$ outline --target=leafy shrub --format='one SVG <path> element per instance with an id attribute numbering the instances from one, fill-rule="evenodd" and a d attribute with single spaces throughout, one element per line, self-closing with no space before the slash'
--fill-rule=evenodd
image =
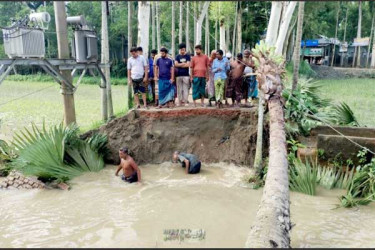
<path id="1" fill-rule="evenodd" d="M 316 72 L 312 69 L 309 63 L 303 60 L 301 62 L 300 60 L 299 75 L 309 78 L 312 78 L 316 76 Z M 293 61 L 289 62 L 288 62 L 286 66 L 286 70 L 291 73 L 293 72 L 293 69 L 294 65 Z"/>
<path id="2" fill-rule="evenodd" d="M 305 164 L 299 159 L 295 159 L 291 165 L 290 164 L 289 175 L 289 186 L 291 191 L 294 191 L 303 193 L 314 196 L 316 192 L 317 180 L 317 167 L 312 164 L 308 161 L 307 160 Z"/>
<path id="3" fill-rule="evenodd" d="M 32 130 L 25 129 L 14 136 L 14 144 L 19 153 L 19 157 L 14 162 L 17 169 L 27 175 L 34 175 L 44 179 L 56 179 L 59 181 L 66 181 L 75 177 L 86 171 L 98 171 L 104 167 L 104 163 L 101 156 L 97 152 L 97 148 L 93 149 L 90 144 L 85 141 L 80 140 L 78 136 L 78 128 L 75 124 L 64 128 L 62 124 L 56 126 L 52 126 L 48 131 L 43 123 L 43 129 L 38 129 L 36 125 L 32 123 Z"/>
<path id="4" fill-rule="evenodd" d="M 292 95 L 291 90 L 291 86 L 283 90 L 283 96 L 286 101 L 285 117 L 287 121 L 286 126 L 286 130 L 289 136 L 294 136 L 298 134 L 309 135 L 310 131 L 317 126 L 325 123 L 330 124 L 342 125 L 359 126 L 358 122 L 349 106 L 345 102 L 338 105 L 333 104 L 331 100 L 323 98 L 320 91 L 321 87 L 320 82 L 300 78 L 297 88 Z"/>

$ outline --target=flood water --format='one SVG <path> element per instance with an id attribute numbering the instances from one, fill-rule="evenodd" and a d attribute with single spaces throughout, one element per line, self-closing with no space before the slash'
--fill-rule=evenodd
<path id="1" fill-rule="evenodd" d="M 99 173 L 89 173 L 74 179 L 71 183 L 73 188 L 69 191 L 51 190 L 18 190 L 0 191 L 0 247 L 244 247 L 248 233 L 253 222 L 262 194 L 262 190 L 251 190 L 244 180 L 250 169 L 224 164 L 203 165 L 201 173 L 197 175 L 186 175 L 179 166 L 171 163 L 164 163 L 159 165 L 141 165 L 143 180 L 141 184 L 128 184 L 121 181 L 119 177 L 114 177 L 115 167 L 109 166 Z M 375 205 L 365 206 L 358 209 L 333 209 L 338 202 L 337 198 L 342 191 L 326 191 L 319 189 L 318 196 L 314 197 L 296 193 L 291 194 L 291 207 L 292 221 L 296 224 L 292 232 L 292 247 L 375 247 L 375 232 L 373 228 L 375 221 Z M 165 229 L 191 229 L 194 233 L 201 229 L 201 239 L 165 239 Z"/>

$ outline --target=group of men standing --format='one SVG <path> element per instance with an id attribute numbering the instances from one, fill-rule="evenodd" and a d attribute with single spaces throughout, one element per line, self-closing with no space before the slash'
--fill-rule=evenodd
<path id="1" fill-rule="evenodd" d="M 257 98 L 257 84 L 255 75 L 253 74 L 255 67 L 250 50 L 244 50 L 244 55 L 238 53 L 235 59 L 231 59 L 230 55 L 224 56 L 223 50 L 212 51 L 210 58 L 202 52 L 202 45 L 195 45 L 195 55 L 188 55 L 185 44 L 179 44 L 179 53 L 175 59 L 168 55 L 168 50 L 164 47 L 160 49 L 159 53 L 155 50 L 151 50 L 151 57 L 146 61 L 141 47 L 135 48 L 131 48 L 130 52 L 132 56 L 128 60 L 127 68 L 128 70 L 128 80 L 129 86 L 133 86 L 134 96 L 136 108 L 140 108 L 140 102 L 138 94 L 142 95 L 144 107 L 147 108 L 147 103 L 146 92 L 150 93 L 155 104 L 158 108 L 174 106 L 176 96 L 178 100 L 178 106 L 184 106 L 188 104 L 189 92 L 192 86 L 192 98 L 195 107 L 200 99 L 200 106 L 205 107 L 204 100 L 208 98 L 210 107 L 213 100 L 217 107 L 221 108 L 224 102 L 229 105 L 227 98 L 232 100 L 231 106 L 240 107 L 242 99 L 248 107 L 248 98 Z"/>

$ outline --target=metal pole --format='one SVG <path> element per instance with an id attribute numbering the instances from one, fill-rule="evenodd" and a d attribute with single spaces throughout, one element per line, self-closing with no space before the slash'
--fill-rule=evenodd
<path id="1" fill-rule="evenodd" d="M 58 55 L 59 59 L 70 59 L 69 50 L 68 37 L 65 4 L 63 1 L 54 1 L 54 7 L 56 28 L 58 51 Z M 63 81 L 61 85 L 61 92 L 63 96 L 64 112 L 64 118 L 65 126 L 76 122 L 76 118 L 75 109 L 73 89 L 69 88 L 65 82 Z M 69 83 L 71 86 L 72 80 L 70 70 L 61 70 L 61 74 L 71 83 Z"/>

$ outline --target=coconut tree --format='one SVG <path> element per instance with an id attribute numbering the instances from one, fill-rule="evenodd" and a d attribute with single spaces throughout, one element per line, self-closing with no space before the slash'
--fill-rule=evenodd
<path id="1" fill-rule="evenodd" d="M 263 93 L 269 109 L 270 138 L 269 161 L 267 176 L 260 206 L 256 216 L 255 222 L 251 230 L 246 243 L 246 247 L 279 247 L 286 248 L 290 246 L 290 239 L 289 232 L 291 228 L 289 213 L 289 192 L 288 169 L 284 115 L 282 95 L 283 86 L 282 81 L 285 74 L 284 66 L 285 62 L 282 56 L 275 53 L 275 48 L 268 45 L 262 41 L 253 50 L 256 66 L 257 79 L 259 83 L 259 88 Z"/>
<path id="2" fill-rule="evenodd" d="M 130 49 L 133 45 L 133 36 L 132 27 L 133 3 L 132 1 L 128 1 L 128 58 L 130 58 Z M 130 84 L 127 84 L 128 96 L 128 109 L 132 108 L 132 93 Z M 129 75 L 128 77 L 130 77 Z"/>
<path id="3" fill-rule="evenodd" d="M 147 57 L 148 56 L 149 42 L 149 28 L 150 20 L 149 22 L 150 14 L 150 2 L 148 1 L 138 1 L 138 42 L 137 44 L 143 48 L 144 55 Z"/>
<path id="4" fill-rule="evenodd" d="M 338 29 L 339 17 L 340 9 L 341 5 L 339 1 L 338 3 L 337 11 L 336 15 L 336 19 L 335 34 L 335 41 L 336 43 Z M 332 55 L 331 66 L 332 67 L 334 63 L 335 53 L 336 48 L 336 44 L 334 44 Z"/>
<path id="5" fill-rule="evenodd" d="M 171 48 L 172 46 L 171 50 L 172 50 L 171 54 L 174 59 L 175 55 L 175 3 L 176 2 L 172 1 L 172 16 L 171 33 Z"/>
<path id="6" fill-rule="evenodd" d="M 160 9 L 160 5 L 159 1 L 156 1 L 156 7 L 155 5 L 156 10 L 156 16 L 155 14 L 156 20 L 156 25 L 157 41 L 157 49 L 160 50 L 161 46 L 161 41 L 160 24 L 160 15 L 159 11 Z"/>
<path id="7" fill-rule="evenodd" d="M 296 41 L 294 51 L 294 57 L 293 64 L 294 62 L 293 74 L 292 91 L 295 90 L 298 82 L 298 76 L 300 61 L 300 52 L 302 35 L 302 31 L 304 14 L 304 7 L 305 3 L 306 2 L 302 1 L 298 3 L 298 17 L 297 30 Z"/>
<path id="8" fill-rule="evenodd" d="M 182 36 L 183 32 L 182 34 L 183 26 L 183 1 L 180 1 L 179 6 L 179 42 L 181 45 L 183 37 Z"/>
<path id="9" fill-rule="evenodd" d="M 156 17 L 155 18 L 156 13 L 155 2 L 152 2 L 151 8 L 152 16 L 151 24 L 152 28 L 151 27 L 152 33 L 152 49 L 155 49 L 156 47 Z"/>
<path id="10" fill-rule="evenodd" d="M 190 40 L 189 27 L 189 3 L 187 0 L 186 5 L 186 27 L 185 31 L 186 47 L 188 51 L 191 51 L 190 43 L 189 38 Z"/>

